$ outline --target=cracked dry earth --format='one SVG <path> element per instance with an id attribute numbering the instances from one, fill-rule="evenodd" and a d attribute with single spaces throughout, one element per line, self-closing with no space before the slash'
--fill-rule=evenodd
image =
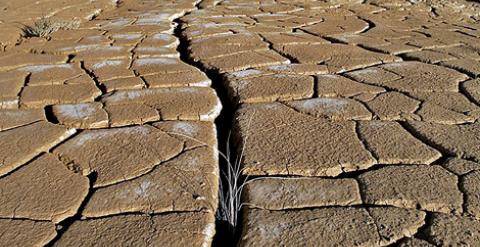
<path id="1" fill-rule="evenodd" d="M 456 246 L 480 246 L 480 5 L 474 2 L 433 0 L 301 1 L 248 0 L 96 1 L 23 0 L 0 3 L 0 238 L 0 246 L 211 246 L 215 234 L 220 172 L 217 145 L 230 124 L 237 153 L 243 153 L 243 174 L 252 178 L 243 192 L 243 208 L 238 237 L 220 246 Z M 43 15 L 59 18 L 80 18 L 80 28 L 55 32 L 48 38 L 23 38 L 16 23 L 31 23 Z M 213 122 L 220 114 L 222 103 L 227 106 L 220 121 Z"/>

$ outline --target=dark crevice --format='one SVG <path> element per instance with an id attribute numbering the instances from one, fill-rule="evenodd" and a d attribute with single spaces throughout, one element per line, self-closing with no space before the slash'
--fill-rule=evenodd
<path id="1" fill-rule="evenodd" d="M 11 127 L 2 129 L 0 130 L 1 132 L 6 131 L 8 131 L 24 127 L 30 125 L 40 122 L 45 121 L 41 119 L 40 119 L 38 120 L 37 120 L 21 124 Z"/>
<path id="2" fill-rule="evenodd" d="M 319 96 L 318 88 L 319 82 L 319 77 L 317 76 L 312 76 L 314 80 L 313 87 L 313 94 L 311 98 L 318 98 Z"/>
<path id="3" fill-rule="evenodd" d="M 306 33 L 314 36 L 319 37 L 328 41 L 334 44 L 343 44 L 348 45 L 348 42 L 343 41 L 333 37 L 322 35 L 320 35 L 316 33 L 303 29 L 299 29 Z"/>
<path id="4" fill-rule="evenodd" d="M 17 105 L 21 107 L 22 104 L 21 100 L 21 96 L 23 92 L 23 91 L 28 85 L 32 74 L 30 72 L 24 79 L 24 83 L 22 87 L 18 93 L 17 96 L 18 101 Z"/>
<path id="5" fill-rule="evenodd" d="M 74 54 L 69 54 L 67 59 L 66 63 L 71 63 L 73 59 L 74 59 L 76 55 Z"/>
<path id="6" fill-rule="evenodd" d="M 202 7 L 204 2 L 206 1 L 204 0 L 200 0 L 196 2 L 194 7 L 196 8 L 194 9 L 203 9 L 203 7 Z M 175 20 L 174 21 L 175 23 Z"/>
<path id="7" fill-rule="evenodd" d="M 314 210 L 330 208 L 354 208 L 359 209 L 386 208 L 399 208 L 404 209 L 406 208 L 389 205 L 384 205 L 365 203 L 361 203 L 363 204 L 347 205 L 333 205 L 317 206 L 313 206 L 294 208 L 273 209 L 269 209 L 260 207 L 250 206 L 252 205 L 246 206 L 250 209 L 258 209 L 272 211 L 272 212 L 279 211 L 290 212 L 301 211 Z M 418 209 L 418 211 L 423 211 L 421 212 L 429 213 L 429 211 L 421 210 L 423 209 Z"/>
<path id="8" fill-rule="evenodd" d="M 139 76 L 139 77 L 142 81 L 144 85 L 145 88 L 150 88 L 151 86 L 148 82 L 144 77 L 145 76 Z"/>
<path id="9" fill-rule="evenodd" d="M 232 125 L 232 121 L 236 107 L 232 104 L 229 96 L 228 91 L 224 85 L 225 77 L 217 71 L 212 69 L 208 69 L 203 66 L 200 62 L 196 61 L 191 57 L 190 58 L 188 49 L 189 45 L 189 42 L 187 38 L 182 35 L 182 22 L 179 18 L 173 21 L 178 24 L 175 30 L 175 36 L 179 39 L 180 43 L 176 50 L 180 53 L 180 59 L 184 62 L 199 69 L 206 74 L 208 78 L 212 81 L 212 87 L 216 92 L 222 103 L 223 107 L 221 112 L 219 116 L 215 121 L 217 129 L 217 140 L 221 151 L 224 150 L 227 144 L 227 138 L 228 134 L 231 129 Z"/>
<path id="10" fill-rule="evenodd" d="M 229 136 L 233 127 L 234 114 L 237 106 L 229 96 L 227 88 L 224 84 L 226 77 L 217 70 L 207 68 L 201 63 L 190 56 L 189 48 L 190 42 L 187 37 L 183 35 L 182 31 L 184 27 L 184 23 L 180 17 L 172 21 L 177 24 L 173 34 L 179 39 L 180 43 L 177 47 L 177 51 L 180 53 L 180 59 L 184 62 L 199 69 L 206 74 L 208 78 L 212 81 L 212 88 L 216 91 L 217 95 L 222 103 L 223 107 L 219 115 L 215 121 L 217 132 L 217 138 L 218 148 L 220 152 L 225 153 L 230 144 Z M 217 216 L 216 225 L 216 233 L 214 237 L 212 245 L 215 246 L 234 246 L 239 237 L 240 230 L 232 232 L 231 226 L 228 222 L 219 220 Z M 228 162 L 220 156 L 219 161 L 220 170 L 225 171 L 228 166 Z M 219 179 L 222 186 L 227 186 L 226 181 L 220 178 Z M 231 149 L 231 157 L 236 157 L 235 153 L 235 149 Z M 239 222 L 241 222 L 241 214 L 239 214 Z M 191 13 L 187 13 L 183 16 L 187 16 Z M 217 215 L 220 213 L 218 210 Z"/>
<path id="11" fill-rule="evenodd" d="M 273 46 L 274 44 L 266 39 L 264 36 L 260 35 L 260 37 L 262 40 L 264 42 L 268 44 L 268 47 L 270 50 L 275 52 L 281 56 L 289 60 L 294 63 L 299 63 L 299 62 L 296 58 L 289 55 L 280 51 L 275 49 Z"/>
<path id="12" fill-rule="evenodd" d="M 431 7 L 431 12 L 434 17 L 439 17 L 440 15 L 438 13 L 437 9 L 435 7 Z"/>
<path id="13" fill-rule="evenodd" d="M 363 30 L 360 33 L 356 33 L 359 34 L 365 33 L 376 27 L 376 24 L 372 21 L 369 20 L 369 19 L 362 17 L 360 17 L 358 18 L 364 21 L 368 24 L 368 27 Z"/>
<path id="14" fill-rule="evenodd" d="M 430 164 L 431 165 L 436 165 L 440 166 L 444 167 L 443 166 L 449 159 L 454 158 L 456 157 L 453 156 L 445 155 L 441 155 L 443 156 L 441 157 L 435 161 Z M 448 171 L 453 174 L 454 174 L 454 173 L 450 171 L 447 168 L 446 170 Z"/>
<path id="15" fill-rule="evenodd" d="M 0 220 L 26 220 L 35 222 L 50 223 L 52 222 L 49 220 L 32 219 L 27 217 L 17 217 L 19 216 L 10 217 L 0 216 Z"/>
<path id="16" fill-rule="evenodd" d="M 103 84 L 99 82 L 99 81 L 95 74 L 87 69 L 84 64 L 84 61 L 81 61 L 80 64 L 81 69 L 93 80 L 96 86 L 96 87 L 103 93 L 94 100 L 96 101 L 100 101 L 100 98 L 105 95 L 107 94 L 107 90 Z"/>
<path id="17" fill-rule="evenodd" d="M 142 44 L 146 37 L 145 34 L 133 47 L 130 51 L 130 61 L 128 67 L 128 69 L 132 69 L 133 63 L 135 59 L 136 53 L 135 55 L 135 50 L 137 49 L 140 44 Z M 134 70 L 133 71 L 133 72 L 135 75 L 140 77 L 140 74 Z M 142 80 L 144 79 L 142 78 L 141 78 Z"/>
<path id="18" fill-rule="evenodd" d="M 184 210 L 180 211 L 170 210 L 170 211 L 154 213 L 149 213 L 137 211 L 127 212 L 122 212 L 118 213 L 99 216 L 91 217 L 84 217 L 82 216 L 81 220 L 84 221 L 92 220 L 107 219 L 113 217 L 122 216 L 126 216 L 130 215 L 135 216 L 150 216 L 148 217 L 165 215 L 180 214 L 185 214 L 201 212 L 206 212 L 202 210 Z"/>
<path id="19" fill-rule="evenodd" d="M 270 50 L 274 51 L 281 56 L 289 60 L 290 60 L 290 62 L 294 64 L 299 63 L 301 62 L 296 58 L 287 53 L 283 52 L 279 50 L 277 50 L 273 48 L 273 44 L 269 42 L 264 38 L 262 36 L 263 41 L 269 44 L 269 46 L 268 46 Z"/>
<path id="20" fill-rule="evenodd" d="M 413 30 L 412 32 L 420 34 L 426 37 L 427 38 L 431 38 L 432 36 L 432 35 L 426 32 L 423 32 L 419 30 Z M 421 26 L 423 27 L 422 28 L 427 29 L 429 28 L 425 26 Z"/>
<path id="21" fill-rule="evenodd" d="M 45 106 L 44 111 L 45 116 L 48 122 L 55 124 L 59 124 L 59 122 L 57 118 L 53 112 L 53 106 L 49 105 L 50 106 Z"/>
<path id="22" fill-rule="evenodd" d="M 358 44 L 357 46 L 366 50 L 373 52 L 385 54 L 391 55 L 398 56 L 398 54 L 392 54 L 383 50 L 382 50 L 378 48 L 373 47 L 364 45 L 365 44 Z"/>
<path id="23" fill-rule="evenodd" d="M 396 163 L 394 164 L 375 164 L 367 168 L 363 168 L 358 170 L 341 172 L 343 173 L 340 174 L 335 176 L 310 176 L 309 174 L 308 178 L 325 179 L 341 180 L 342 179 L 354 179 L 365 173 L 376 171 L 388 167 L 395 167 L 404 165 L 408 165 L 409 164 Z M 288 175 L 284 174 L 267 174 L 263 175 L 250 175 L 249 178 L 251 180 L 262 178 L 305 178 L 305 176 L 303 175 L 297 174 L 292 174 Z M 423 164 L 419 164 L 417 165 L 421 165 Z"/>
<path id="24" fill-rule="evenodd" d="M 89 181 L 89 189 L 88 193 L 85 198 L 82 202 L 80 206 L 75 215 L 64 220 L 58 224 L 57 225 L 57 234 L 55 238 L 46 245 L 44 246 L 48 247 L 53 246 L 62 236 L 74 222 L 81 220 L 82 213 L 91 197 L 92 197 L 94 190 L 93 191 L 93 186 L 96 180 L 97 176 L 98 175 L 94 172 L 90 173 L 87 177 Z"/>
<path id="25" fill-rule="evenodd" d="M 430 241 L 428 234 L 428 230 L 431 225 L 432 225 L 433 221 L 433 214 L 435 213 L 431 212 L 425 211 L 426 214 L 425 219 L 425 224 L 417 230 L 417 232 L 414 236 L 414 237 L 419 239 L 424 240 L 435 246 L 437 246 L 436 244 Z"/>
<path id="26" fill-rule="evenodd" d="M 404 61 L 407 62 L 409 61 L 420 62 L 428 64 L 437 64 L 435 63 L 434 63 L 426 61 L 422 61 L 421 59 L 408 56 L 408 52 L 399 54 L 395 55 L 399 57 Z M 429 50 L 420 50 L 423 51 L 430 51 L 435 52 L 437 51 Z"/>
<path id="27" fill-rule="evenodd" d="M 334 44 L 340 44 L 349 45 L 349 43 L 345 41 L 335 37 L 329 36 L 320 36 L 324 39 Z"/>

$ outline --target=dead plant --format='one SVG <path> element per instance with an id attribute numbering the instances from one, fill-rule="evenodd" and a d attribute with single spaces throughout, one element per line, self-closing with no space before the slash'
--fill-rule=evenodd
<path id="1" fill-rule="evenodd" d="M 244 156 L 244 152 L 247 142 L 249 134 L 247 128 L 246 136 L 239 151 L 236 158 L 232 154 L 230 146 L 231 142 L 230 141 L 231 133 L 228 133 L 226 149 L 225 153 L 221 152 L 217 147 L 213 147 L 202 141 L 184 134 L 175 132 L 167 132 L 170 134 L 181 136 L 197 142 L 214 149 L 225 162 L 227 166 L 223 169 L 220 169 L 219 194 L 219 207 L 216 214 L 217 220 L 228 223 L 230 233 L 232 238 L 236 235 L 238 226 L 239 214 L 244 204 L 242 201 L 242 193 L 244 188 L 247 184 L 256 179 L 249 179 L 249 176 L 244 176 L 243 171 L 242 164 Z M 253 117 L 253 113 L 248 124 L 249 127 Z"/>
<path id="2" fill-rule="evenodd" d="M 40 37 L 44 38 L 55 32 L 59 30 L 64 30 L 78 28 L 81 23 L 77 20 L 64 21 L 62 20 L 54 20 L 45 16 L 34 22 L 33 26 L 23 25 L 22 30 L 23 36 L 27 38 L 32 37 Z"/>

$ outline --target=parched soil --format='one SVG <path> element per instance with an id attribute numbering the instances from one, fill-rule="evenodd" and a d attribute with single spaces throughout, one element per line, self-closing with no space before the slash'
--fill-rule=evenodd
<path id="1" fill-rule="evenodd" d="M 480 246 L 480 3 L 462 0 L 328 1 L 179 0 L 175 1 L 95 1 L 24 0 L 0 3 L 0 208 L 0 246 L 211 246 L 353 246 Z M 221 177 L 224 166 L 217 146 L 225 146 L 229 131 L 232 137 L 231 151 L 242 164 L 242 176 L 250 178 L 241 196 L 242 205 L 236 233 L 233 237 L 219 236 L 220 224 L 215 215 L 223 198 Z M 21 25 L 33 26 L 42 17 L 57 21 L 76 21 L 80 26 L 54 32 L 46 37 L 24 37 Z"/>

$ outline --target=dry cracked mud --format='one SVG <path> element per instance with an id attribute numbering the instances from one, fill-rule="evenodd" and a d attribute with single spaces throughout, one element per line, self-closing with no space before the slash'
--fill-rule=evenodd
<path id="1" fill-rule="evenodd" d="M 95 1 L 21 0 L 0 3 L 0 193 L 0 246 L 403 246 L 480 246 L 480 2 L 465 0 L 319 1 L 183 0 L 165 1 L 101 0 Z M 227 165 L 221 159 L 230 134 L 232 159 L 240 162 L 242 178 L 249 177 L 242 193 L 237 195 L 242 206 L 234 234 L 224 229 L 224 219 L 216 218 L 225 196 L 225 181 L 220 179 Z M 71 25 L 42 37 L 27 36 L 21 28 L 46 20 L 53 25 Z"/>

